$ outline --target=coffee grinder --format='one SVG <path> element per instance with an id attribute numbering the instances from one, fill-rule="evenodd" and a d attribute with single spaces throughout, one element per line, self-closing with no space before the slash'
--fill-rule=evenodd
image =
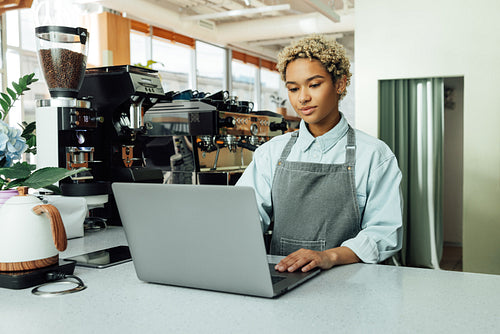
<path id="1" fill-rule="evenodd" d="M 35 28 L 39 62 L 43 72 L 50 93 L 51 99 L 36 100 L 37 148 L 37 167 L 60 167 L 70 169 L 76 169 L 82 167 L 88 167 L 89 171 L 78 174 L 59 183 L 63 195 L 70 196 L 92 196 L 92 204 L 106 204 L 109 185 L 103 182 L 96 182 L 92 172 L 99 160 L 95 151 L 96 144 L 93 134 L 102 122 L 102 118 L 92 109 L 90 101 L 77 98 L 79 90 L 82 84 L 86 68 L 88 45 L 88 33 L 85 28 L 61 26 L 40 26 Z"/>

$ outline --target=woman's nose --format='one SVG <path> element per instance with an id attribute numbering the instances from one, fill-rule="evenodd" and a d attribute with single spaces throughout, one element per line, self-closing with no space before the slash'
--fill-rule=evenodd
<path id="1" fill-rule="evenodd" d="M 302 90 L 300 95 L 299 96 L 299 103 L 303 104 L 307 103 L 310 99 L 310 97 L 308 93 L 304 90 Z"/>

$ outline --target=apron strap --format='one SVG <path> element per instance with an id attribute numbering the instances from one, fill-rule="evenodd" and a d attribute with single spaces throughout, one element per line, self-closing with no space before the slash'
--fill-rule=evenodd
<path id="1" fill-rule="evenodd" d="M 282 152 L 279 160 L 278 163 L 279 164 L 287 159 L 288 156 L 291 151 L 291 150 L 297 139 L 299 132 L 298 130 L 291 134 L 291 138 L 290 139 L 286 145 Z"/>
<path id="2" fill-rule="evenodd" d="M 347 143 L 345 147 L 346 149 L 346 164 L 350 166 L 354 166 L 355 165 L 356 157 L 356 144 L 355 133 L 352 127 L 349 124 L 347 135 Z"/>

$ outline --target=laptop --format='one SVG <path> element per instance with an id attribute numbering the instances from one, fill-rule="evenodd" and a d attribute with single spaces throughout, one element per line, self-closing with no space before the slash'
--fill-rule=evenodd
<path id="1" fill-rule="evenodd" d="M 275 270 L 274 266 L 283 257 L 267 256 L 254 191 L 252 187 L 242 187 L 207 185 L 149 184 L 140 183 L 113 183 L 112 188 L 131 253 L 137 275 L 140 280 L 147 282 L 249 295 L 272 298 L 281 295 L 319 273 L 319 269 L 308 272 L 281 273 Z"/>

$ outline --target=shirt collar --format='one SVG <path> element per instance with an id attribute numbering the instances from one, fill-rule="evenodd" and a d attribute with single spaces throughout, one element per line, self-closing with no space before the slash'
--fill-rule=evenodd
<path id="1" fill-rule="evenodd" d="M 340 112 L 341 119 L 337 125 L 326 133 L 320 136 L 315 138 L 309 131 L 305 123 L 302 119 L 299 126 L 299 135 L 296 143 L 301 150 L 305 152 L 309 149 L 314 142 L 318 143 L 320 148 L 323 153 L 331 149 L 340 139 L 344 137 L 348 130 L 348 124 L 346 119 L 344 115 Z"/>

